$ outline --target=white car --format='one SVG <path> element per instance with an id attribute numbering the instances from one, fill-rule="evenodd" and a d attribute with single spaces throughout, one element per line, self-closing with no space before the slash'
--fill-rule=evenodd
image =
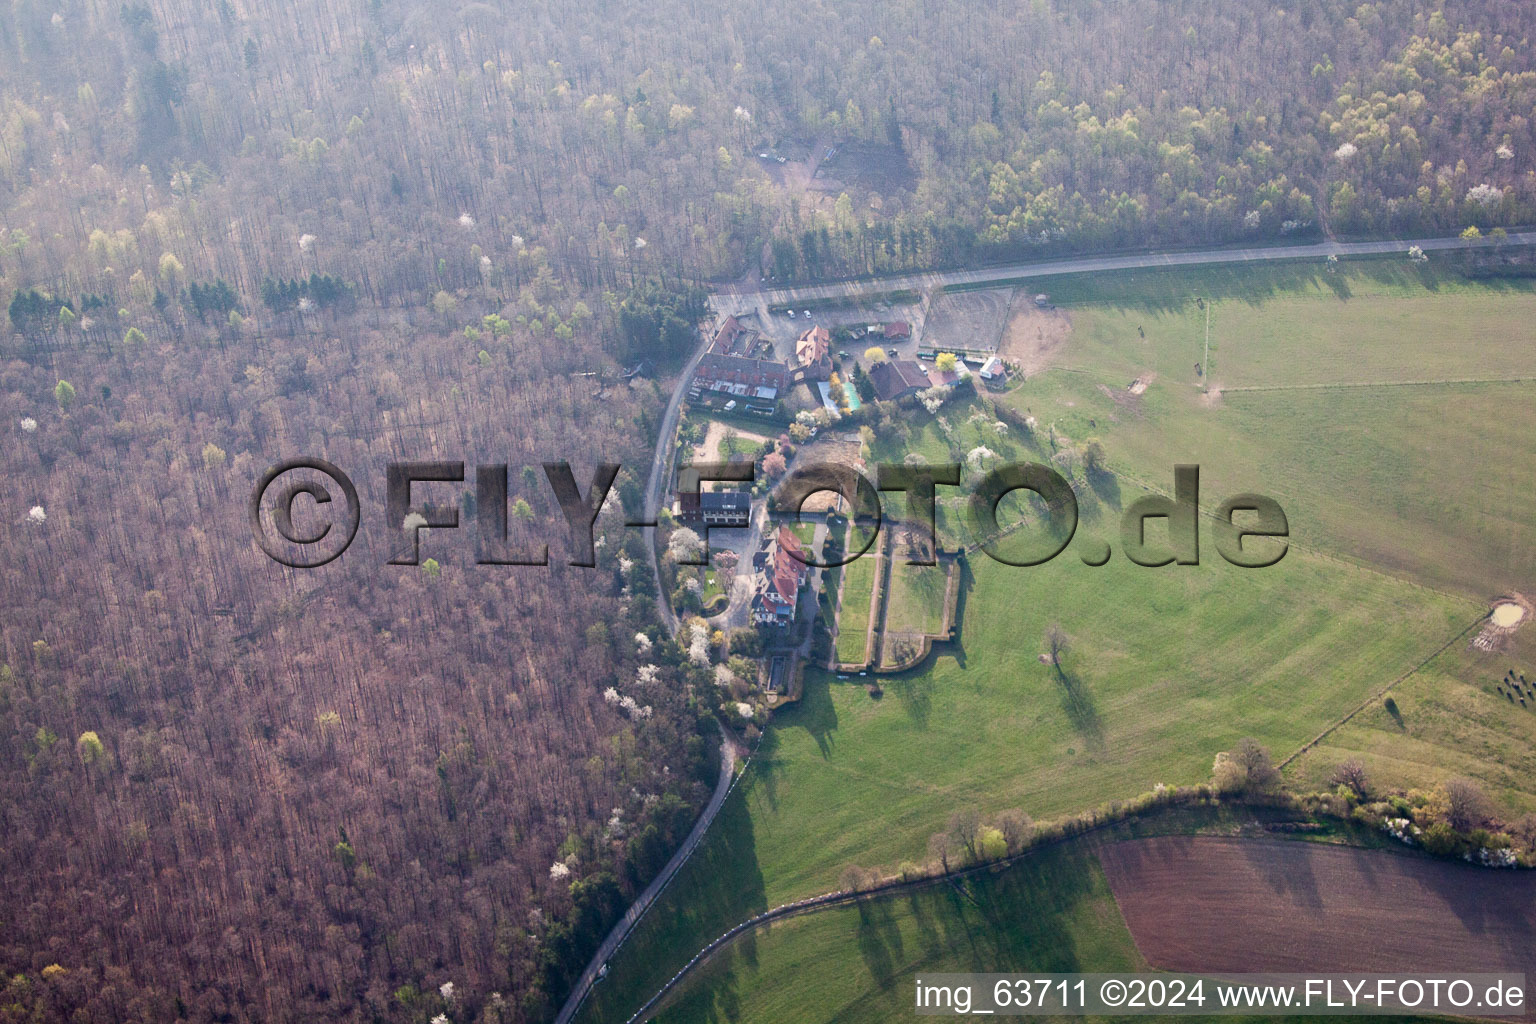
<path id="1" fill-rule="evenodd" d="M 795 311 L 791 309 L 792 310 L 788 310 L 788 316 L 792 319 L 796 317 Z"/>
<path id="2" fill-rule="evenodd" d="M 812 315 L 810 309 L 803 310 L 803 315 L 808 318 Z"/>

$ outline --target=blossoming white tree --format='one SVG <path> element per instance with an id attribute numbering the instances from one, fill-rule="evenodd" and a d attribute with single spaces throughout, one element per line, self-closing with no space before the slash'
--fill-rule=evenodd
<path id="1" fill-rule="evenodd" d="M 695 562 L 702 553 L 704 543 L 696 532 L 686 527 L 682 527 L 676 530 L 671 536 L 668 546 L 668 553 L 675 562 Z"/>

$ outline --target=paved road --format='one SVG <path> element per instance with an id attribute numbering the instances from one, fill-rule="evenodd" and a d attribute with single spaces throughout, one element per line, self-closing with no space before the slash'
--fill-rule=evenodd
<path id="1" fill-rule="evenodd" d="M 1071 273 L 1258 262 L 1282 260 L 1404 253 L 1415 244 L 1427 252 L 1496 245 L 1490 238 L 1470 243 L 1456 237 L 1355 242 L 1327 241 L 1308 245 L 1234 249 L 1220 249 L 1076 258 L 1039 262 L 1016 263 L 976 269 L 913 274 L 755 292 L 718 294 L 713 298 L 721 313 L 761 312 L 765 307 L 862 294 L 900 290 L 928 291 L 937 286 L 1004 284 L 1023 279 Z M 1505 245 L 1536 245 L 1536 232 L 1510 233 Z"/>
<path id="2" fill-rule="evenodd" d="M 692 355 L 679 376 L 663 417 L 644 495 L 644 519 L 649 522 L 656 521 L 667 484 L 671 477 L 674 442 L 678 427 L 682 404 L 697 365 L 707 350 L 711 338 L 706 336 Z M 670 595 L 661 592 L 661 578 L 654 540 L 654 528 L 647 528 L 646 533 L 646 548 L 658 589 L 656 604 L 666 627 L 671 634 L 676 635 L 680 624 L 671 603 Z"/>
<path id="3" fill-rule="evenodd" d="M 612 929 L 599 948 L 574 987 L 556 1019 L 556 1024 L 567 1024 L 574 1019 L 598 977 L 599 972 L 621 945 L 655 900 L 699 844 L 732 788 L 736 761 L 736 747 L 721 728 L 721 754 L 720 775 L 710 801 L 688 836 L 663 869 L 651 882 Z"/>

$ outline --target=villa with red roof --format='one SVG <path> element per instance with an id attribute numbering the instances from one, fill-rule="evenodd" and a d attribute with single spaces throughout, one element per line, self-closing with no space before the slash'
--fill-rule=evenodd
<path id="1" fill-rule="evenodd" d="M 755 591 L 751 606 L 753 623 L 786 626 L 794 622 L 799 591 L 809 574 L 803 543 L 787 526 L 781 526 L 777 532 L 754 557 Z"/>

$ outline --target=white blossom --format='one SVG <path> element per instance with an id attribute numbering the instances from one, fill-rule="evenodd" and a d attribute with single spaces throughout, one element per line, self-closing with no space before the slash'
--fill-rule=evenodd
<path id="1" fill-rule="evenodd" d="M 703 543 L 698 534 L 689 528 L 683 527 L 674 531 L 669 541 L 668 552 L 676 562 L 691 562 L 697 560 L 703 549 Z"/>
<path id="2" fill-rule="evenodd" d="M 642 237 L 637 237 L 634 241 L 634 245 L 637 250 L 646 248 L 648 244 L 647 240 Z"/>
<path id="3" fill-rule="evenodd" d="M 510 240 L 514 248 L 521 249 L 524 247 L 525 243 L 524 237 L 519 234 L 513 234 Z"/>
<path id="4" fill-rule="evenodd" d="M 469 213 L 465 212 L 458 217 L 458 223 L 460 227 L 466 230 L 474 229 L 476 221 Z"/>
<path id="5" fill-rule="evenodd" d="M 312 250 L 317 237 L 313 234 L 305 233 L 300 236 L 298 243 L 301 252 L 309 253 Z"/>
<path id="6" fill-rule="evenodd" d="M 1245 214 L 1243 220 L 1244 227 L 1249 230 L 1255 230 L 1260 227 L 1261 219 L 1260 214 L 1256 209 Z"/>
<path id="7" fill-rule="evenodd" d="M 647 653 L 652 649 L 653 644 L 649 637 L 644 632 L 637 632 L 634 638 L 638 652 L 642 654 Z"/>
<path id="8" fill-rule="evenodd" d="M 19 422 L 20 429 L 24 432 L 29 433 L 35 432 L 38 428 L 37 421 L 31 417 L 23 417 Z"/>
<path id="9" fill-rule="evenodd" d="M 1504 196 L 1503 190 L 1485 183 L 1472 187 L 1466 194 L 1467 201 L 1478 205 L 1486 209 L 1496 207 L 1502 203 Z"/>
<path id="10" fill-rule="evenodd" d="M 550 877 L 555 880 L 562 880 L 570 875 L 570 870 L 563 862 L 557 861 L 552 863 L 549 869 Z"/>
<path id="11" fill-rule="evenodd" d="M 1351 142 L 1345 142 L 1337 148 L 1334 155 L 1339 161 L 1347 161 L 1358 153 L 1358 148 Z"/>
<path id="12" fill-rule="evenodd" d="M 724 687 L 728 687 L 738 679 L 735 673 L 725 664 L 721 664 L 715 667 L 714 680 L 717 686 Z"/>
<path id="13" fill-rule="evenodd" d="M 1408 251 L 1408 257 L 1411 262 L 1416 263 L 1424 263 L 1429 260 L 1422 247 L 1416 245 L 1410 247 Z"/>
<path id="14" fill-rule="evenodd" d="M 431 1019 L 430 1024 L 451 1024 L 446 1014 L 440 1013 Z"/>
<path id="15" fill-rule="evenodd" d="M 738 714 L 743 718 L 750 719 L 753 715 L 753 708 L 751 704 L 743 702 L 737 702 L 735 706 Z"/>
<path id="16" fill-rule="evenodd" d="M 28 519 L 32 524 L 41 525 L 46 521 L 46 513 L 44 507 L 40 505 L 35 505 L 29 510 Z"/>
<path id="17" fill-rule="evenodd" d="M 439 988 L 440 995 L 446 1001 L 450 1001 L 453 999 L 455 986 L 452 981 L 445 981 Z"/>
<path id="18" fill-rule="evenodd" d="M 479 263 L 482 273 L 489 272 L 492 268 L 492 261 L 490 257 L 483 254 L 480 258 Z"/>
<path id="19" fill-rule="evenodd" d="M 688 658 L 696 665 L 705 666 L 709 664 L 708 628 L 701 622 L 693 622 L 691 629 L 691 642 L 688 648 Z"/>
<path id="20" fill-rule="evenodd" d="M 1495 151 L 1496 157 L 1501 160 L 1512 160 L 1515 154 L 1512 148 L 1507 144 L 1501 144 Z"/>
<path id="21" fill-rule="evenodd" d="M 734 110 L 734 115 L 736 119 L 747 124 L 752 121 L 752 116 L 751 112 L 741 105 L 737 105 Z"/>
<path id="22" fill-rule="evenodd" d="M 995 433 L 999 436 L 1006 436 L 1009 431 L 1009 426 L 1005 421 L 997 420 L 993 425 Z"/>
<path id="23" fill-rule="evenodd" d="M 299 312 L 308 312 L 314 310 L 314 303 L 312 299 L 306 296 L 300 299 L 298 305 Z"/>
<path id="24" fill-rule="evenodd" d="M 619 702 L 619 707 L 629 716 L 633 718 L 639 706 L 633 697 L 626 695 L 621 698 Z"/>
<path id="25" fill-rule="evenodd" d="M 653 664 L 641 665 L 637 671 L 637 680 L 640 684 L 645 685 L 653 684 L 659 681 L 660 675 L 660 671 L 659 667 Z"/>
<path id="26" fill-rule="evenodd" d="M 966 462 L 974 469 L 980 469 L 985 461 L 989 461 L 998 457 L 996 452 L 984 446 L 978 446 L 970 451 L 967 455 Z"/>
<path id="27" fill-rule="evenodd" d="M 611 705 L 619 703 L 621 698 L 615 687 L 609 687 L 604 692 L 603 697 L 606 703 Z"/>

